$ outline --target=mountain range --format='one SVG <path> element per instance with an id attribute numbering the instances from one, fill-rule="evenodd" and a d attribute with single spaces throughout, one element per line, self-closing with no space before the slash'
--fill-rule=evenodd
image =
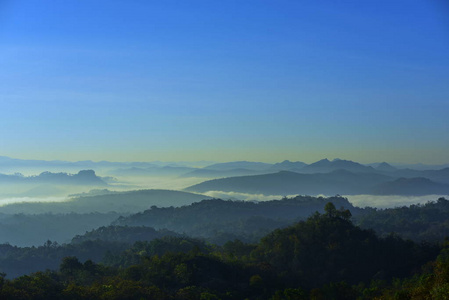
<path id="1" fill-rule="evenodd" d="M 294 162 L 287 160 L 275 164 L 259 162 L 240 161 L 206 164 L 204 161 L 202 167 L 197 167 L 202 163 L 194 164 L 150 162 L 97 162 L 87 161 L 77 162 L 22 160 L 0 157 L 0 170 L 6 167 L 41 166 L 73 166 L 87 165 L 99 167 L 104 174 L 118 177 L 124 179 L 137 176 L 142 177 L 141 183 L 145 181 L 145 177 L 176 179 L 189 180 L 189 184 L 198 183 L 187 187 L 185 191 L 204 193 L 212 191 L 272 195 L 291 195 L 295 194 L 308 195 L 331 195 L 340 194 L 347 195 L 360 194 L 383 195 L 421 195 L 434 194 L 449 195 L 449 167 L 434 169 L 427 169 L 420 165 L 421 169 L 404 168 L 384 162 L 365 165 L 349 160 L 336 159 L 332 160 L 325 159 L 309 164 L 298 161 Z M 80 185 L 102 187 L 110 184 L 123 190 L 126 186 L 114 181 L 112 177 L 100 177 L 92 170 L 82 170 L 75 174 L 57 173 L 46 171 L 34 176 L 26 176 L 16 173 L 12 175 L 0 174 L 0 184 L 8 185 L 15 184 L 31 183 L 37 185 L 21 194 L 22 196 L 33 195 L 48 195 L 49 191 L 57 194 L 58 185 Z"/>
<path id="2" fill-rule="evenodd" d="M 432 194 L 449 195 L 449 168 L 438 170 L 425 170 L 397 169 L 385 163 L 381 164 L 375 168 L 371 166 L 365 166 L 351 161 L 335 160 L 337 161 L 322 160 L 313 164 L 304 167 L 296 172 L 288 171 L 282 171 L 268 174 L 230 177 L 210 180 L 188 187 L 186 191 L 203 193 L 211 191 L 233 192 L 270 195 L 290 195 L 294 194 L 309 195 L 334 195 L 338 194 L 349 195 L 360 194 L 383 195 L 427 195 Z"/>

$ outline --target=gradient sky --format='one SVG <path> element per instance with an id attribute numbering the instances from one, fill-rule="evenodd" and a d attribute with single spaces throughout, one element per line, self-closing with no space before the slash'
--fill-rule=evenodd
<path id="1" fill-rule="evenodd" d="M 188 1 L 48 0 L 0 0 L 0 154 L 18 158 L 80 160 L 146 161 L 211 160 L 220 161 L 243 160 L 274 162 L 286 159 L 312 162 L 325 157 L 350 159 L 366 163 L 380 161 L 411 163 L 449 163 L 449 4 L 444 0 L 301 1 L 265 0 Z"/>

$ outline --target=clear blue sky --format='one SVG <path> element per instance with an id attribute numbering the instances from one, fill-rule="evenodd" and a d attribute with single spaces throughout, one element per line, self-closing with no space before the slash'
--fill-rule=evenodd
<path id="1" fill-rule="evenodd" d="M 154 160 L 245 160 L 273 162 L 286 159 L 310 162 L 326 157 L 350 159 L 366 163 L 375 161 L 441 163 L 449 163 L 449 4 L 444 0 L 306 1 L 262 0 L 190 1 L 44 0 L 1 0 L 0 8 L 0 154 L 18 158 L 81 160 L 149 161 Z"/>

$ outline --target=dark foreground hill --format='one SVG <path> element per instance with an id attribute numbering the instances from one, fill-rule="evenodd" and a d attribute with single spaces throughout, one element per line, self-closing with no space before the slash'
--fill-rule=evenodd
<path id="1" fill-rule="evenodd" d="M 315 214 L 306 220 L 268 234 L 257 244 L 246 244 L 239 241 L 228 242 L 224 247 L 206 245 L 200 241 L 184 237 L 166 237 L 148 242 L 138 242 L 130 247 L 100 241 L 61 246 L 49 244 L 33 249 L 18 249 L 6 245 L 0 248 L 0 271 L 6 263 L 18 268 L 34 262 L 53 262 L 64 254 L 73 253 L 77 256 L 63 257 L 58 270 L 37 273 L 12 280 L 1 279 L 0 298 L 7 299 L 225 299 L 413 299 L 408 295 L 387 297 L 389 292 L 407 287 L 406 283 L 394 278 L 412 277 L 426 264 L 426 273 L 419 277 L 421 299 L 429 299 L 433 296 L 439 296 L 433 299 L 445 299 L 443 287 L 447 286 L 448 263 L 447 250 L 442 250 L 434 269 L 429 262 L 434 261 L 440 251 L 439 247 L 405 241 L 397 237 L 379 238 L 371 231 L 361 229 L 351 223 L 349 211 L 336 209 L 333 204 L 327 203 L 324 214 Z M 98 259 L 105 252 L 109 252 L 103 259 Z"/>

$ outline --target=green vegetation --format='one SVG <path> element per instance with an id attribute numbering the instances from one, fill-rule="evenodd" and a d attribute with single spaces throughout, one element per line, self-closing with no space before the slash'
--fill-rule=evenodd
<path id="1" fill-rule="evenodd" d="M 362 229 L 352 223 L 350 210 L 337 208 L 331 203 L 327 203 L 323 214 L 316 213 L 307 219 L 285 228 L 276 230 L 262 238 L 259 243 L 247 244 L 237 240 L 228 242 L 221 247 L 186 237 L 169 236 L 147 242 L 137 242 L 121 249 L 118 243 L 88 240 L 81 243 L 61 246 L 50 244 L 34 249 L 43 254 L 38 258 L 55 257 L 55 253 L 74 247 L 79 253 L 66 254 L 60 261 L 59 270 L 40 272 L 11 279 L 3 278 L 0 283 L 0 298 L 5 299 L 225 299 L 411 299 L 422 299 L 447 295 L 449 274 L 449 248 L 405 241 L 397 236 L 380 238 L 373 231 Z M 116 251 L 106 251 L 101 264 L 95 262 L 99 259 L 89 259 L 85 254 L 91 251 L 99 252 L 99 244 Z M 5 246 L 1 253 L 8 255 L 17 250 Z M 103 231 L 112 231 L 106 227 Z"/>
<path id="2" fill-rule="evenodd" d="M 113 242 L 119 242 L 129 244 L 139 241 L 150 241 L 157 238 L 161 238 L 167 236 L 179 236 L 181 235 L 165 229 L 159 230 L 155 230 L 154 228 L 141 226 L 142 227 L 114 226 L 103 226 L 97 229 L 87 232 L 83 235 L 77 235 L 72 239 L 72 243 L 81 243 L 87 241 L 94 241 L 99 240 Z"/>
<path id="3" fill-rule="evenodd" d="M 218 199 L 206 200 L 186 206 L 160 208 L 153 206 L 149 210 L 126 217 L 119 218 L 113 225 L 140 226 L 146 226 L 158 229 L 167 229 L 192 236 L 206 239 L 210 242 L 222 245 L 230 240 L 239 239 L 246 242 L 254 243 L 274 229 L 285 227 L 297 221 L 305 219 L 316 211 L 323 212 L 327 202 L 331 201 L 338 207 L 344 207 L 356 214 L 361 210 L 352 206 L 346 198 L 337 196 L 328 198 L 305 196 L 296 196 L 296 197 L 277 200 L 259 202 L 237 201 L 226 201 Z"/>
<path id="4" fill-rule="evenodd" d="M 110 226 L 103 226 L 74 237 L 70 243 L 64 244 L 48 241 L 38 247 L 19 247 L 6 244 L 0 246 L 0 299 L 268 299 L 274 300 L 295 299 L 444 299 L 449 292 L 449 242 L 444 242 L 448 226 L 449 201 L 443 198 L 425 204 L 391 209 L 355 208 L 345 198 L 338 196 L 329 198 L 298 196 L 275 201 L 257 202 L 206 200 L 181 207 L 158 208 L 154 206 L 144 212 L 117 218 Z M 37 224 L 49 218 L 45 224 L 61 225 L 64 219 L 70 224 L 80 220 L 80 224 L 106 215 L 48 215 L 17 215 L 13 218 L 23 218 L 24 223 Z M 4 223 L 9 216 L 3 215 Z"/>
<path id="5" fill-rule="evenodd" d="M 363 228 L 369 228 L 375 230 L 379 235 L 384 236 L 395 233 L 404 238 L 413 240 L 419 242 L 439 242 L 443 241 L 445 237 L 449 236 L 449 201 L 444 198 L 440 198 L 435 202 L 431 202 L 421 205 L 412 205 L 408 207 L 401 207 L 389 209 L 381 209 L 365 208 L 362 213 L 357 216 L 356 223 Z"/>

